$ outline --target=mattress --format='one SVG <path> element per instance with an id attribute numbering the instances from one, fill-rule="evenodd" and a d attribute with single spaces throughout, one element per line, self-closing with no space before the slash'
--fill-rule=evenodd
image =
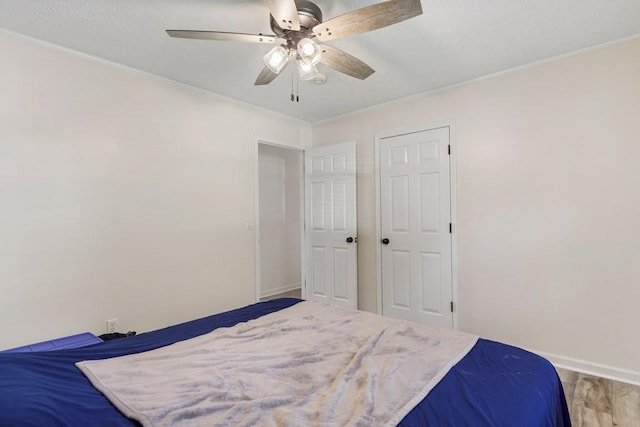
<path id="1" fill-rule="evenodd" d="M 22 353 L 0 353 L 0 426 L 87 426 L 129 426 L 137 424 L 123 415 L 98 391 L 94 388 L 75 365 L 78 361 L 103 359 L 147 351 L 201 335 L 220 327 L 227 327 L 289 307 L 301 301 L 297 299 L 281 299 L 261 303 L 127 338 L 103 342 L 85 347 L 44 352 Z M 401 426 L 570 426 L 568 410 L 561 384 L 553 366 L 543 358 L 519 348 L 488 340 L 480 339 L 470 352 L 454 366 L 420 403 L 400 421 Z"/>

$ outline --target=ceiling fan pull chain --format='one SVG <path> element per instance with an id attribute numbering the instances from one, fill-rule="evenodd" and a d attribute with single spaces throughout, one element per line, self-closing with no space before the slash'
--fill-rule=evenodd
<path id="1" fill-rule="evenodd" d="M 295 73 L 296 77 L 296 102 L 299 102 L 299 77 L 298 73 Z"/>
<path id="2" fill-rule="evenodd" d="M 294 74 L 292 71 L 291 76 L 291 102 L 293 102 L 295 101 L 294 86 Z"/>

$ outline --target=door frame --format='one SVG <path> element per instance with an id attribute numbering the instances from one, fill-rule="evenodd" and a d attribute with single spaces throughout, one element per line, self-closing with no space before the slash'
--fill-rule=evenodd
<path id="1" fill-rule="evenodd" d="M 457 229 L 457 162 L 456 155 L 457 149 L 455 127 L 455 121 L 450 121 L 430 123 L 422 126 L 403 128 L 381 132 L 374 134 L 374 168 L 375 190 L 376 244 L 376 276 L 377 298 L 377 313 L 383 315 L 382 300 L 382 254 L 380 241 L 382 237 L 381 228 L 381 206 L 380 157 L 380 145 L 382 139 L 446 127 L 450 128 L 450 140 L 451 152 L 449 157 L 450 165 L 450 201 L 452 230 L 451 239 L 452 297 L 454 303 L 453 318 L 453 329 L 458 330 L 458 314 L 460 310 L 458 294 L 458 258 Z"/>
<path id="2" fill-rule="evenodd" d="M 254 171 L 254 217 L 252 225 L 250 220 L 246 223 L 249 231 L 253 225 L 254 236 L 255 264 L 255 301 L 260 302 L 261 280 L 260 275 L 261 271 L 260 258 L 260 233 L 259 220 L 260 216 L 259 201 L 260 192 L 259 179 L 259 147 L 261 144 L 283 149 L 292 150 L 301 153 L 300 181 L 302 184 L 300 187 L 300 207 L 301 222 L 300 220 L 301 268 L 300 274 L 301 282 L 301 295 L 302 299 L 306 298 L 306 261 L 305 210 L 305 188 L 304 183 L 305 163 L 305 150 L 303 147 L 272 142 L 264 138 L 255 138 Z"/>

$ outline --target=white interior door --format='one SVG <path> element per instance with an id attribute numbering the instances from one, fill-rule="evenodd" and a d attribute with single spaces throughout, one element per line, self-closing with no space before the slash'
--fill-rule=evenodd
<path id="1" fill-rule="evenodd" d="M 346 307 L 357 308 L 357 250 L 356 171 L 355 142 L 351 142 L 305 150 L 305 220 L 307 255 L 306 272 L 306 298 Z"/>
<path id="2" fill-rule="evenodd" d="M 450 174 L 449 145 L 449 127 L 434 129 L 380 139 L 380 196 L 382 283 L 382 309 L 384 315 L 447 328 L 453 327 L 452 300 L 452 260 Z"/>

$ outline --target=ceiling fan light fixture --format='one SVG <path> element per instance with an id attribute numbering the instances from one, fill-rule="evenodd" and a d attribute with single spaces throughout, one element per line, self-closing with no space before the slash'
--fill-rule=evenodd
<path id="1" fill-rule="evenodd" d="M 263 61 L 270 70 L 277 74 L 279 74 L 288 62 L 290 55 L 288 49 L 283 46 L 277 46 L 272 49 L 263 57 Z"/>
<path id="2" fill-rule="evenodd" d="M 310 63 L 306 63 L 301 60 L 297 60 L 299 78 L 302 80 L 311 80 L 319 73 L 315 65 Z"/>
<path id="3" fill-rule="evenodd" d="M 327 80 L 327 75 L 321 72 L 319 72 L 313 77 L 312 81 L 313 83 L 318 85 L 322 85 L 326 84 Z"/>
<path id="4" fill-rule="evenodd" d="M 321 58 L 322 50 L 319 45 L 309 38 L 304 38 L 298 42 L 297 47 L 297 52 L 299 59 L 307 64 L 311 64 L 315 65 L 319 62 Z"/>

